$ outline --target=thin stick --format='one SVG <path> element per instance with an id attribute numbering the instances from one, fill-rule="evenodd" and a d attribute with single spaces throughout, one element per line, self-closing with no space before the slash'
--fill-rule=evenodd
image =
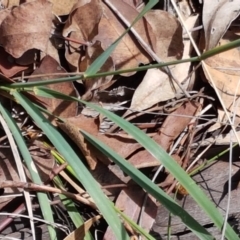
<path id="1" fill-rule="evenodd" d="M 0 182 L 0 188 L 8 188 L 6 187 L 13 188 L 22 188 L 25 190 L 37 191 L 44 192 L 50 192 L 55 193 L 62 194 L 70 198 L 74 199 L 92 207 L 95 209 L 97 209 L 96 205 L 88 199 L 84 198 L 81 196 L 80 195 L 71 193 L 60 189 L 48 186 L 40 185 L 32 183 L 25 182 L 7 181 L 9 180 L 2 182 Z"/>

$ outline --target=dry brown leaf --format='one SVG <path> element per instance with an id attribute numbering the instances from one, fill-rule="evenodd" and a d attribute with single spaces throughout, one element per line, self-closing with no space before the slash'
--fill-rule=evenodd
<path id="1" fill-rule="evenodd" d="M 63 123 L 57 122 L 57 124 L 73 141 L 80 149 L 86 159 L 89 166 L 91 170 L 94 170 L 95 169 L 97 164 L 97 160 L 98 152 L 86 141 L 81 133 L 80 134 L 79 128 L 72 124 L 67 121 Z"/>
<path id="2" fill-rule="evenodd" d="M 155 50 L 157 55 L 163 60 L 161 61 L 172 61 L 177 59 L 181 59 L 183 54 L 182 28 L 181 25 L 177 19 L 171 14 L 165 11 L 159 10 L 151 10 L 145 14 L 145 17 L 147 21 L 151 26 L 153 30 L 153 32 L 156 38 L 156 46 Z"/>
<path id="3" fill-rule="evenodd" d="M 145 193 L 142 189 L 137 186 L 132 186 L 134 187 L 129 187 L 126 189 L 122 190 L 117 199 L 115 205 L 118 209 L 122 209 L 125 214 L 132 220 L 136 223 L 139 219 L 139 216 L 143 202 L 145 194 Z M 141 218 L 141 227 L 147 231 L 149 231 L 155 221 L 156 216 L 157 212 L 157 208 L 156 202 L 152 197 L 148 197 L 147 202 L 145 206 L 145 208 Z M 104 236 L 104 240 L 110 240 L 115 239 L 112 230 L 108 228 Z"/>
<path id="4" fill-rule="evenodd" d="M 167 74 L 158 69 L 149 69 L 144 77 L 142 81 L 135 91 L 132 100 L 129 112 L 133 110 L 139 111 L 144 110 L 160 102 L 168 100 L 174 98 L 175 94 L 174 90 Z"/>
<path id="5" fill-rule="evenodd" d="M 97 51 L 98 55 L 105 50 L 125 31 L 126 27 L 118 17 L 110 10 L 108 6 L 103 3 L 100 5 L 97 0 L 93 1 L 93 0 L 84 5 L 87 1 L 82 1 L 77 5 L 73 9 L 63 32 L 64 37 L 65 36 L 69 35 L 80 40 L 87 41 L 92 40 L 93 42 L 100 41 L 102 50 L 101 51 Z M 163 11 L 154 10 L 141 19 L 134 25 L 134 29 L 156 54 L 160 56 L 163 60 L 181 58 L 183 50 L 182 35 L 182 29 L 178 21 L 171 15 Z M 111 56 L 114 66 L 103 67 L 102 71 L 108 71 L 113 69 L 120 70 L 120 69 L 137 67 L 141 63 L 149 63 L 152 59 L 146 51 L 131 33 L 125 35 L 112 53 Z M 79 62 L 81 71 L 85 70 L 88 65 L 86 62 L 90 64 L 95 58 L 91 59 L 92 53 L 97 49 L 92 50 L 91 47 L 88 47 L 87 54 L 82 63 L 82 57 L 81 53 L 77 59 L 77 52 L 80 45 L 75 43 L 68 43 L 74 49 L 67 48 L 66 57 L 71 65 L 74 66 L 76 71 L 79 70 L 78 66 Z M 111 2 L 130 24 L 138 14 L 137 10 L 125 2 L 116 0 L 111 0 Z M 94 10 L 87 6 L 91 4 L 96 6 L 95 15 L 90 22 L 86 16 L 86 21 L 83 21 L 82 15 L 86 14 L 91 15 Z M 98 81 L 96 80 L 98 86 L 109 81 L 110 80 L 102 79 Z M 127 73 L 122 75 L 130 76 L 134 73 Z"/>
<path id="6" fill-rule="evenodd" d="M 126 34 L 122 39 L 115 49 L 112 53 L 111 56 L 114 62 L 116 70 L 135 67 L 142 63 L 148 63 L 152 59 L 139 44 L 130 34 Z M 119 20 L 105 4 L 104 6 L 104 14 L 102 17 L 98 27 L 98 35 L 92 40 L 96 41 L 96 40 L 100 41 L 102 46 L 103 50 L 105 50 L 125 31 L 126 27 Z M 154 51 L 156 44 L 156 39 L 151 27 L 149 23 L 144 19 L 139 20 L 134 27 L 134 28 L 143 39 Z M 127 20 L 131 23 L 138 14 L 136 10 L 124 2 L 112 0 L 111 1 L 114 5 L 124 16 Z M 130 76 L 132 74 L 125 74 Z"/>
<path id="7" fill-rule="evenodd" d="M 240 0 L 228 1 L 230 0 L 213 0 L 209 1 L 204 1 L 203 10 L 203 18 L 202 16 L 205 35 L 206 46 L 206 50 L 208 50 L 214 48 L 218 43 L 222 36 L 224 35 L 232 21 L 237 18 L 238 15 L 239 17 L 240 9 L 239 11 Z"/>
<path id="8" fill-rule="evenodd" d="M 196 112 L 198 107 L 196 102 L 187 102 L 182 105 L 169 115 L 165 120 L 159 131 L 159 134 L 155 135 L 154 135 L 153 139 L 165 150 L 167 151 L 173 142 L 185 128 L 188 125 L 192 118 L 191 117 L 192 115 L 193 117 Z M 153 157 L 148 151 L 144 150 L 142 150 L 133 155 L 129 160 L 129 162 L 135 166 L 136 168 L 151 167 L 160 165 L 160 162 Z"/>
<path id="9" fill-rule="evenodd" d="M 38 97 L 41 101 L 45 103 L 48 110 L 54 114 L 58 116 L 65 117 L 71 117 L 76 116 L 77 112 L 77 102 L 73 102 L 59 99 L 50 98 Z M 64 73 L 66 72 L 54 59 L 49 56 L 46 56 L 42 61 L 39 68 L 34 71 L 33 75 L 42 74 L 46 74 L 46 76 L 44 77 L 39 78 L 39 77 L 29 79 L 29 81 L 47 80 L 48 79 L 61 78 L 62 76 L 61 75 L 57 76 L 56 75 L 52 76 L 51 77 L 51 73 Z M 58 91 L 69 96 L 77 97 L 77 95 L 73 85 L 71 82 L 66 82 L 62 83 L 54 84 L 46 86 L 53 90 Z M 48 119 L 52 121 L 55 119 L 51 116 L 47 116 Z"/>
<path id="10" fill-rule="evenodd" d="M 9 55 L 1 46 L 0 51 L 0 57 L 1 55 L 0 62 L 0 69 L 3 74 L 8 77 L 12 77 L 13 76 L 19 72 L 23 71 L 29 68 L 27 67 L 29 66 L 21 66 L 15 63 L 14 60 L 11 55 Z"/>
<path id="11" fill-rule="evenodd" d="M 44 52 L 46 51 L 48 41 L 51 33 L 52 19 L 52 4 L 47 1 L 42 2 L 37 0 L 27 3 L 21 4 L 20 6 L 13 8 L 10 14 L 5 18 L 0 26 L 0 43 L 5 49 L 9 53 L 14 57 L 17 58 L 21 57 L 23 53 L 30 49 L 38 49 Z"/>
<path id="12" fill-rule="evenodd" d="M 91 41 L 97 34 L 97 26 L 101 18 L 102 14 L 102 10 L 101 1 L 99 0 L 79 0 L 74 6 L 64 27 L 63 34 L 63 36 L 67 37 L 72 32 L 78 32 L 78 40 L 81 41 Z"/>
<path id="13" fill-rule="evenodd" d="M 227 109 L 230 111 L 232 110 L 238 114 L 240 109 L 239 105 L 235 108 L 233 108 L 233 104 L 234 100 L 236 94 L 238 100 L 240 93 L 240 88 L 237 89 L 238 83 L 240 79 L 240 71 L 238 71 L 240 64 L 240 53 L 238 47 L 230 50 L 216 55 L 206 60 L 207 67 L 209 72 L 213 79 L 223 101 Z M 223 45 L 228 43 L 239 38 L 239 36 L 229 31 L 220 42 L 219 45 Z"/>
<path id="14" fill-rule="evenodd" d="M 14 160 L 11 150 L 12 149 L 1 149 L 0 156 L 1 160 L 0 171 L 0 180 L 1 182 L 7 180 L 20 181 Z M 1 209 L 9 202 L 14 198 L 11 197 L 1 197 L 0 205 L 0 209 Z M 14 188 L 5 188 L 4 191 L 5 194 L 10 194 L 22 192 L 22 190 Z"/>
<path id="15" fill-rule="evenodd" d="M 22 0 L 1 0 L 1 5 L 5 8 L 10 8 L 15 6 L 19 6 L 21 1 Z"/>
<path id="16" fill-rule="evenodd" d="M 75 4 L 79 1 L 77 0 L 60 0 L 62 1 L 56 0 L 50 0 L 53 4 L 53 13 L 55 13 L 57 15 L 67 15 L 69 14 L 71 10 L 74 5 Z"/>
<path id="17" fill-rule="evenodd" d="M 79 128 L 87 132 L 95 137 L 107 145 L 124 158 L 126 158 L 127 157 L 137 149 L 140 148 L 140 144 L 136 143 L 136 141 L 130 139 L 126 139 L 119 137 L 109 137 L 103 134 L 99 133 L 98 128 L 97 119 L 85 117 L 84 115 L 78 115 L 80 116 L 69 118 L 67 119 L 69 123 L 70 123 Z M 105 162 L 105 160 L 102 161 Z"/>
<path id="18" fill-rule="evenodd" d="M 97 35 L 98 31 L 97 27 L 99 22 L 102 15 L 102 7 L 99 0 L 82 0 L 74 5 L 66 23 L 63 30 L 63 36 L 68 37 L 74 40 L 77 40 L 81 42 L 86 42 L 91 41 L 94 36 Z M 71 71 L 79 71 L 79 63 L 81 60 L 83 54 L 79 50 L 80 44 L 73 42 L 69 42 L 66 48 L 65 56 L 70 65 Z"/>

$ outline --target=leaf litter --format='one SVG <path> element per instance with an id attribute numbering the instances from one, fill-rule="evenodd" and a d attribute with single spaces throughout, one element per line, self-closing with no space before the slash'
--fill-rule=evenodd
<path id="1" fill-rule="evenodd" d="M 34 81 L 55 79 L 85 71 L 125 30 L 138 14 L 144 3 L 143 1 L 114 0 L 108 1 L 92 0 L 52 1 L 3 1 L 0 17 L 0 69 L 2 81 Z M 190 95 L 186 97 L 179 87 L 172 81 L 168 73 L 162 69 L 151 69 L 141 73 L 132 72 L 115 76 L 110 76 L 53 84 L 46 87 L 99 105 L 114 112 L 127 119 L 144 131 L 169 153 L 185 170 L 195 160 L 198 143 L 206 146 L 206 139 L 217 144 L 227 144 L 230 140 L 228 132 L 218 139 L 214 133 L 222 131 L 228 124 L 217 101 L 213 102 L 214 94 L 208 83 L 201 80 L 209 77 L 201 70 L 194 70 L 198 67 L 191 62 L 171 67 L 170 72 Z M 54 115 L 44 114 L 51 122 L 65 133 L 68 140 L 85 159 L 92 174 L 115 204 L 137 223 L 143 206 L 143 210 L 140 219 L 143 228 L 149 232 L 156 218 L 158 205 L 154 199 L 149 196 L 147 202 L 143 205 L 145 192 L 132 183 L 131 179 L 123 174 L 120 168 L 92 145 L 84 139 L 79 130 L 86 131 L 107 145 L 137 168 L 142 170 L 150 177 L 160 163 L 127 134 L 116 127 L 112 122 L 92 110 L 73 102 L 57 99 L 38 97 L 32 95 L 31 99 Z M 164 62 L 187 58 L 194 55 L 190 41 L 183 28 L 173 7 L 158 4 L 156 9 L 150 11 L 132 27 L 141 38 L 132 32 L 126 34 L 99 71 L 103 72 L 133 68 L 154 63 L 151 50 Z M 211 49 L 218 45 L 222 45 L 239 38 L 239 30 L 233 25 L 239 22 L 239 1 L 204 1 L 203 5 L 187 1 L 178 1 L 179 10 L 184 16 L 186 24 L 202 51 Z M 238 48 L 213 56 L 205 61 L 212 76 L 216 81 L 216 85 L 229 112 L 236 111 L 236 122 L 239 122 L 239 106 L 235 107 L 233 102 L 238 98 L 239 64 Z M 13 100 L 10 95 L 2 95 L 4 107 L 12 108 L 12 115 L 22 131 L 26 133 L 25 140 L 33 157 L 41 166 L 38 171 L 44 183 L 53 170 L 54 160 L 50 154 L 51 149 L 42 144 L 48 140 L 35 134 L 38 130 L 34 123 L 22 113 L 22 109 Z M 14 168 L 14 161 L 9 150 L 0 151 L 5 163 L 0 167 L 2 181 L 8 180 L 19 181 L 19 177 Z M 158 183 L 168 194 L 176 191 L 174 179 L 167 171 L 163 171 Z M 211 116 L 198 115 L 210 104 L 215 105 L 210 111 Z M 12 198 L 1 198 L 0 209 L 11 202 Z M 19 192 L 17 188 L 5 188 L 4 195 Z M 113 239 L 113 233 L 107 228 L 103 239 Z M 203 30 L 193 31 L 202 20 Z M 2 146 L 7 146 L 8 142 L 1 131 L 3 139 Z M 47 158 L 51 159 L 50 165 L 46 166 Z M 130 230 L 133 237 L 137 233 Z M 142 41 L 150 48 L 147 50 Z M 5 165 L 9 171 L 4 170 Z M 199 15 L 202 8 L 203 14 Z M 65 225 L 70 225 L 64 220 Z"/>

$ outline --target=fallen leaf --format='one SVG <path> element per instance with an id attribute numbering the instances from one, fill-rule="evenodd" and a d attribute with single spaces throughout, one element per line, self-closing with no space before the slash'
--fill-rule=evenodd
<path id="1" fill-rule="evenodd" d="M 168 151 L 170 146 L 173 142 L 182 132 L 187 126 L 196 112 L 198 107 L 198 104 L 194 102 L 187 102 L 185 103 L 179 107 L 168 116 L 167 117 L 163 123 L 159 131 L 159 134 L 154 135 L 153 138 L 165 151 Z M 149 152 L 145 150 L 141 150 L 134 154 L 129 160 L 129 162 L 135 166 L 137 168 L 149 167 L 158 166 L 160 165 L 160 162 L 153 157 Z"/>
<path id="2" fill-rule="evenodd" d="M 1 149 L 0 156 L 1 160 L 0 173 L 0 180 L 1 182 L 7 180 L 20 181 L 14 160 L 11 150 L 12 149 L 8 149 L 4 148 L 6 149 Z M 1 197 L 0 205 L 0 209 L 1 209 L 14 198 L 10 197 Z M 4 191 L 5 194 L 11 194 L 15 193 L 16 194 L 23 191 L 21 189 L 13 188 L 5 188 Z"/>
<path id="3" fill-rule="evenodd" d="M 69 101 L 58 99 L 50 98 L 38 97 L 41 101 L 45 103 L 47 109 L 55 115 L 63 117 L 69 117 L 76 116 L 77 112 L 77 102 Z M 63 77 L 61 75 L 57 76 L 56 75 L 52 76 L 50 75 L 53 73 L 64 73 L 66 72 L 54 59 L 49 56 L 46 56 L 42 61 L 39 68 L 38 68 L 34 71 L 32 75 L 43 74 L 47 76 L 43 77 L 30 78 L 29 81 L 30 82 L 41 80 L 45 80 L 59 78 Z M 68 96 L 78 97 L 77 96 L 74 86 L 71 82 L 65 82 L 63 83 L 54 84 L 46 86 L 53 90 L 58 91 Z M 54 116 L 47 116 L 48 119 L 52 121 L 54 120 Z"/>
<path id="4" fill-rule="evenodd" d="M 239 80 L 240 74 L 238 70 L 240 66 L 240 53 L 238 48 L 234 48 L 234 49 L 218 54 L 206 60 L 206 66 L 211 76 L 226 107 L 229 111 L 233 111 L 239 113 L 240 107 L 238 104 L 235 108 L 233 105 L 236 93 L 237 99 L 240 94 L 240 88 L 237 88 Z M 225 35 L 220 41 L 219 45 L 224 45 L 230 42 L 239 38 L 240 37 L 229 30 Z M 204 75 L 208 78 L 207 74 Z"/>
<path id="5" fill-rule="evenodd" d="M 175 92 L 167 74 L 158 69 L 149 69 L 144 77 L 142 81 L 135 91 L 132 100 L 129 112 L 132 112 L 132 110 L 139 111 L 144 110 L 160 102 L 168 100 L 174 98 L 175 94 Z"/>
<path id="6" fill-rule="evenodd" d="M 103 134 L 99 133 L 98 126 L 98 120 L 93 118 L 88 118 L 81 114 L 76 117 L 68 118 L 67 121 L 72 124 L 76 127 L 85 131 L 97 138 L 97 139 L 101 141 L 111 148 L 120 155 L 124 158 L 128 157 L 131 154 L 137 149 L 140 147 L 140 144 L 136 143 L 136 140 L 126 139 L 116 136 L 117 137 L 112 137 L 114 136 L 109 137 Z"/>
<path id="7" fill-rule="evenodd" d="M 235 0 L 231 1 L 227 0 L 213 0 L 209 1 L 204 1 L 203 6 L 203 14 L 202 18 L 203 22 L 205 37 L 206 46 L 206 50 L 208 50 L 214 48 L 218 43 L 227 30 L 232 21 L 238 17 L 240 12 L 239 6 L 240 4 L 240 0 Z"/>
<path id="8" fill-rule="evenodd" d="M 0 48 L 0 56 L 1 54 L 0 63 L 0 69 L 3 74 L 7 77 L 11 77 L 18 73 L 19 72 L 23 71 L 29 68 L 27 67 L 29 66 L 21 66 L 15 63 L 13 57 L 9 54 L 1 47 Z"/>
<path id="9" fill-rule="evenodd" d="M 80 134 L 79 128 L 72 124 L 67 121 L 63 123 L 57 122 L 57 124 L 73 141 L 80 149 L 86 159 L 89 166 L 91 170 L 94 170 L 96 168 L 97 162 L 97 158 L 98 152 L 94 151 L 95 149 L 86 141 L 81 133 Z"/>
<path id="10" fill-rule="evenodd" d="M 182 29 L 181 25 L 177 19 L 171 14 L 165 11 L 159 10 L 149 10 L 145 15 L 145 17 L 147 21 L 151 26 L 154 34 L 156 38 L 156 46 L 155 50 L 156 54 L 160 57 L 163 62 L 167 61 L 171 61 L 182 58 L 183 50 Z"/>
<path id="11" fill-rule="evenodd" d="M 79 0 L 73 7 L 73 8 L 64 27 L 63 34 L 63 36 L 67 37 L 72 32 L 78 32 L 78 38 L 76 38 L 80 41 L 91 41 L 97 34 L 98 33 L 97 26 L 101 18 L 102 14 L 102 10 L 101 1 L 99 0 Z"/>
<path id="12" fill-rule="evenodd" d="M 122 39 L 113 52 L 112 52 L 111 56 L 115 65 L 115 69 L 118 70 L 126 68 L 132 68 L 137 66 L 141 63 L 147 63 L 151 61 L 151 57 L 146 52 L 139 44 L 136 39 L 129 34 L 126 34 Z M 124 32 L 126 28 L 124 24 L 120 22 L 114 13 L 104 4 L 104 13 L 98 26 L 98 35 L 92 41 L 100 41 L 102 46 L 103 50 L 105 50 Z M 147 44 L 154 50 L 156 45 L 156 40 L 155 36 L 152 31 L 150 24 L 143 18 L 134 25 L 134 28 Z M 114 5 L 124 16 L 127 20 L 131 23 L 138 14 L 136 10 L 127 4 L 123 2 L 117 1 L 111 1 Z M 123 74 L 128 76 L 134 73 Z"/>
<path id="13" fill-rule="evenodd" d="M 38 0 L 22 4 L 20 6 L 13 8 L 11 12 L 2 22 L 0 26 L 0 43 L 5 49 L 9 53 L 15 58 L 21 57 L 23 53 L 30 49 L 38 49 L 44 52 L 46 51 L 47 44 L 51 33 L 52 21 L 52 4 L 47 1 L 41 1 Z"/>
<path id="14" fill-rule="evenodd" d="M 68 15 L 74 5 L 75 4 L 79 1 L 77 0 L 60 0 L 62 1 L 56 0 L 51 0 L 49 1 L 53 3 L 53 13 L 55 13 L 57 15 Z"/>
<path id="15" fill-rule="evenodd" d="M 99 41 L 101 44 L 102 51 L 104 51 L 125 31 L 126 27 L 118 17 L 111 11 L 107 5 L 103 3 L 96 5 L 95 15 L 92 21 L 88 21 L 86 25 L 81 16 L 88 13 L 92 14 L 92 9 L 87 8 L 87 6 L 94 2 L 89 0 L 87 4 L 80 3 L 78 8 L 73 10 L 67 24 L 64 29 L 63 35 L 66 36 L 74 34 L 74 38 L 88 42 L 91 40 L 94 42 Z M 147 45 L 158 55 L 165 61 L 167 59 L 172 59 L 181 58 L 183 49 L 182 38 L 182 29 L 180 24 L 172 15 L 162 11 L 155 10 L 150 12 L 136 23 L 133 27 Z M 111 57 L 114 65 L 112 69 L 120 70 L 120 69 L 137 67 L 141 63 L 145 64 L 153 61 L 148 52 L 144 49 L 136 38 L 132 33 L 127 33 L 112 53 Z M 130 24 L 138 14 L 137 10 L 125 2 L 121 1 L 111 0 L 111 5 L 112 3 Z M 68 48 L 66 58 L 72 59 L 69 61 L 78 71 L 78 65 L 82 60 L 82 55 L 80 54 L 78 59 L 76 59 L 76 53 L 80 45 L 75 43 L 68 43 L 71 47 L 76 49 L 73 51 Z M 92 47 L 88 47 L 87 53 L 88 51 L 87 60 L 90 55 L 89 51 Z M 74 53 L 74 61 L 68 54 Z M 130 76 L 134 73 L 127 73 L 122 75 Z M 83 11 L 86 4 L 86 13 Z M 86 67 L 86 62 L 82 64 Z M 80 69 L 87 69 L 84 67 Z"/>
<path id="16" fill-rule="evenodd" d="M 145 192 L 139 187 L 137 186 L 132 186 L 134 187 L 129 187 L 126 189 L 122 190 L 117 199 L 115 205 L 117 208 L 123 210 L 123 211 L 129 218 L 135 222 L 138 222 L 139 218 L 139 216 L 142 206 L 144 198 L 144 196 L 146 196 Z M 143 213 L 141 217 L 141 227 L 147 231 L 149 231 L 155 221 L 156 216 L 158 207 L 157 208 L 156 202 L 152 197 L 148 196 L 146 204 Z M 109 240 L 114 239 L 114 235 L 111 229 L 110 230 L 109 226 L 104 236 L 104 240 Z"/>

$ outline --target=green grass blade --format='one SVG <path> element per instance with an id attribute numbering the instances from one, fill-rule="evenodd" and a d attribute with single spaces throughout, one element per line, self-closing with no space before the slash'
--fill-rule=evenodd
<path id="1" fill-rule="evenodd" d="M 130 123 L 115 114 L 104 109 L 91 103 L 86 102 L 79 100 L 77 101 L 84 103 L 89 107 L 99 112 L 110 119 L 127 132 L 134 137 L 134 139 L 147 149 L 153 156 L 161 162 L 190 194 L 198 204 L 209 216 L 220 230 L 223 223 L 223 216 L 219 212 L 214 205 L 206 196 L 203 192 L 196 184 L 177 163 L 160 147 L 157 143 L 136 127 Z M 232 237 L 236 237 L 236 235 L 232 228 L 228 224 L 226 235 Z M 51 94 L 54 96 L 54 91 L 51 90 L 47 92 L 48 95 Z M 41 88 L 40 93 L 44 96 L 44 89 Z M 37 88 L 35 92 L 37 94 L 39 93 Z M 59 92 L 56 96 L 60 96 Z"/>
<path id="2" fill-rule="evenodd" d="M 223 217 L 214 205 L 197 185 L 179 165 L 152 139 L 132 124 L 113 113 L 102 108 L 94 104 L 79 100 L 75 98 L 69 97 L 69 98 L 74 99 L 101 113 L 115 123 L 133 137 L 137 141 L 147 150 L 168 169 L 168 170 L 179 182 L 188 192 L 202 209 L 203 209 L 212 220 L 215 225 L 221 230 L 223 222 Z M 225 235 L 228 239 L 238 239 L 236 234 L 228 223 Z M 35 92 L 36 94 L 40 93 L 44 96 L 44 88 L 35 88 Z M 46 94 L 51 94 L 54 96 L 55 91 L 51 90 Z M 60 92 L 55 95 L 60 97 Z"/>
<path id="3" fill-rule="evenodd" d="M 183 209 L 170 197 L 162 190 L 143 174 L 139 170 L 135 168 L 130 164 L 123 158 L 117 154 L 111 149 L 106 145 L 92 136 L 86 132 L 82 130 L 82 133 L 86 139 L 90 142 L 102 152 L 111 159 L 127 174 L 137 183 L 150 194 L 156 198 L 162 204 L 173 214 L 181 218 L 182 222 L 186 224 L 186 226 L 190 229 L 201 239 L 213 239 L 213 237 L 193 218 Z"/>
<path id="4" fill-rule="evenodd" d="M 202 190 L 175 161 L 175 160 L 168 155 L 156 142 L 139 129 L 132 124 L 122 118 L 111 112 L 91 103 L 86 102 L 79 100 L 81 102 L 85 104 L 89 107 L 99 112 L 108 118 L 115 123 L 129 134 L 137 141 L 147 150 L 158 160 L 163 164 L 166 168 L 180 183 L 188 192 L 192 197 L 198 204 L 209 216 L 217 227 L 221 230 L 223 223 L 224 219 L 213 203 L 208 198 Z M 238 236 L 230 226 L 228 223 L 227 230 L 225 236 L 229 239 L 238 239 Z"/>
<path id="5" fill-rule="evenodd" d="M 150 240 L 155 240 L 155 238 L 154 238 L 142 228 L 139 226 L 127 216 L 117 208 L 114 206 L 115 211 L 131 226 L 139 233 L 147 239 Z M 65 161 L 56 151 L 52 150 L 51 152 L 56 159 L 59 164 L 61 164 L 65 163 Z M 76 177 L 74 172 L 71 167 L 71 166 L 68 165 L 66 169 L 75 177 Z"/>
<path id="6" fill-rule="evenodd" d="M 11 93 L 15 98 L 22 106 L 33 119 L 46 135 L 59 152 L 68 162 L 74 171 L 78 180 L 81 182 L 89 194 L 94 200 L 97 206 L 113 231 L 117 239 L 121 240 L 124 239 L 129 239 L 129 237 L 119 218 L 113 208 L 111 203 L 103 193 L 99 186 L 96 182 L 83 163 L 75 153 L 70 146 L 62 136 L 56 129 L 28 99 L 23 95 L 18 92 L 13 90 Z"/>
<path id="7" fill-rule="evenodd" d="M 8 111 L 0 104 L 0 111 L 2 115 L 7 123 L 11 131 L 20 151 L 24 160 L 25 160 L 28 169 L 32 178 L 33 182 L 37 184 L 42 185 L 42 182 L 37 172 L 36 173 L 36 168 L 34 163 L 29 152 L 24 139 L 18 127 Z M 45 220 L 51 223 L 54 223 L 53 215 L 49 200 L 46 193 L 42 193 L 38 192 L 37 195 L 41 209 L 43 216 Z M 52 240 L 56 240 L 56 232 L 55 230 L 52 226 L 48 226 L 49 233 Z"/>

